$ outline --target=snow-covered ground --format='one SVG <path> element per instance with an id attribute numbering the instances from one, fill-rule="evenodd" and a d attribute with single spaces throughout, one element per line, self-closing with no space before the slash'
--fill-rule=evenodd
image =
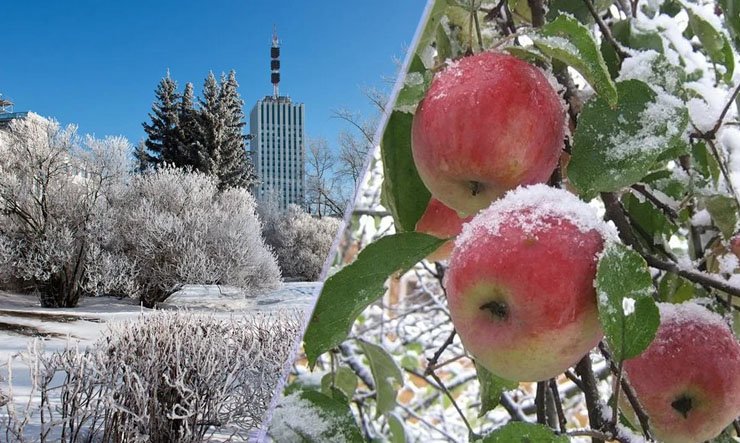
<path id="1" fill-rule="evenodd" d="M 24 357 L 38 337 L 43 337 L 43 351 L 48 352 L 62 350 L 69 344 L 84 347 L 93 343 L 105 333 L 109 323 L 136 319 L 140 316 L 151 314 L 155 310 L 142 307 L 133 299 L 120 299 L 113 297 L 82 298 L 78 307 L 57 309 L 40 307 L 38 299 L 32 295 L 24 295 L 0 291 L 0 401 L 3 394 L 8 394 L 8 376 L 12 375 L 12 395 L 17 406 L 24 409 L 32 388 L 28 365 Z M 282 311 L 309 313 L 321 284 L 314 282 L 285 283 L 276 290 L 254 296 L 244 297 L 235 288 L 193 285 L 186 286 L 163 305 L 163 309 L 186 309 L 190 311 L 225 318 L 236 315 L 251 315 L 257 313 L 276 313 Z M 38 430 L 33 418 L 25 433 L 29 436 L 29 441 L 37 441 L 33 437 Z M 0 435 L 0 441 L 4 440 L 4 431 Z"/>

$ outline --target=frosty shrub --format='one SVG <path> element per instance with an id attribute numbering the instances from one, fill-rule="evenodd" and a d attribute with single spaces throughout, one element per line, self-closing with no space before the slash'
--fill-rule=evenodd
<path id="1" fill-rule="evenodd" d="M 255 291 L 274 287 L 280 280 L 280 272 L 275 259 L 262 240 L 261 227 L 255 211 L 255 201 L 246 189 L 239 188 L 227 189 L 219 193 L 215 178 L 202 174 L 167 167 L 135 176 L 116 196 L 113 235 L 105 249 L 111 256 L 105 259 L 115 263 L 112 268 L 130 269 L 130 285 L 148 307 L 163 300 L 182 284 L 222 284 L 238 286 L 248 291 Z"/>
<path id="2" fill-rule="evenodd" d="M 45 119 L 35 114 L 29 114 L 28 118 L 14 120 L 0 134 L 0 275 L 6 283 L 12 278 L 29 289 L 38 290 L 42 295 L 42 305 L 52 307 L 74 307 L 84 292 L 88 266 L 92 257 L 89 252 L 101 234 L 96 228 L 98 215 L 106 213 L 107 203 L 105 195 L 125 178 L 127 166 L 126 156 L 130 146 L 123 137 L 108 137 L 101 140 L 90 137 L 79 137 L 74 126 L 61 127 L 56 121 Z"/>
<path id="3" fill-rule="evenodd" d="M 267 243 L 272 246 L 278 258 L 280 268 L 285 277 L 313 281 L 319 278 L 325 261 L 337 232 L 341 223 L 339 219 L 332 217 L 316 218 L 305 212 L 299 206 L 291 205 L 288 210 L 281 213 L 264 209 L 262 211 L 265 222 L 265 228 L 264 232 Z"/>
<path id="4" fill-rule="evenodd" d="M 61 352 L 44 353 L 40 340 L 31 342 L 28 352 L 19 357 L 28 368 L 32 381 L 31 402 L 9 401 L 0 412 L 0 439 L 7 441 L 23 441 L 27 424 L 40 421 L 40 431 L 32 440 L 73 442 L 84 441 L 107 442 L 197 442 L 216 438 L 222 441 L 246 441 L 250 433 L 259 425 L 271 399 L 286 360 L 300 331 L 301 321 L 298 312 L 289 312 L 223 319 L 186 312 L 158 312 L 136 320 L 112 325 L 107 335 L 85 351 L 71 345 Z M 0 384 L 0 389 L 12 397 L 14 376 L 11 372 L 7 383 Z"/>

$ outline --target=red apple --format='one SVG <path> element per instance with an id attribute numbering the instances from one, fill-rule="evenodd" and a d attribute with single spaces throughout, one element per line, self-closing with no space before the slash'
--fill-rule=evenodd
<path id="1" fill-rule="evenodd" d="M 730 240 L 730 249 L 739 259 L 740 257 L 740 232 L 739 234 L 735 234 Z"/>
<path id="2" fill-rule="evenodd" d="M 653 343 L 638 357 L 625 361 L 624 365 L 625 375 L 635 391 L 640 403 L 650 419 L 650 426 L 657 440 L 674 443 L 697 442 L 713 439 L 740 414 L 740 345 L 727 325 L 721 317 L 694 303 L 689 302 L 678 305 L 663 303 L 659 304 L 661 323 Z"/>
<path id="3" fill-rule="evenodd" d="M 516 381 L 538 381 L 548 379 L 562 373 L 592 349 L 603 336 L 599 321 L 594 284 L 598 255 L 603 249 L 605 237 L 611 239 L 615 237 L 614 231 L 597 216 L 595 210 L 566 191 L 539 184 L 510 192 L 474 218 L 457 238 L 445 279 L 448 302 L 452 320 L 465 348 L 489 371 L 501 377 Z"/>
<path id="4" fill-rule="evenodd" d="M 473 216 L 462 218 L 456 212 L 445 205 L 438 200 L 432 197 L 424 213 L 415 226 L 416 231 L 428 234 L 441 239 L 454 239 L 461 231 L 463 224 L 469 222 Z M 431 261 L 438 261 L 445 260 L 449 257 L 454 245 L 454 240 L 449 240 L 426 258 Z"/>
<path id="5" fill-rule="evenodd" d="M 555 168 L 564 143 L 565 111 L 558 94 L 543 73 L 536 67 L 507 54 L 491 52 L 485 52 L 458 60 L 436 75 L 415 113 L 412 128 L 412 147 L 413 157 L 421 179 L 434 196 L 446 205 L 465 215 L 476 213 L 509 190 L 521 185 L 546 182 Z"/>

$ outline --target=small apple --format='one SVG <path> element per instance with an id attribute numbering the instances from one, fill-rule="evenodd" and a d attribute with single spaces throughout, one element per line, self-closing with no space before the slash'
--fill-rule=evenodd
<path id="1" fill-rule="evenodd" d="M 450 239 L 427 257 L 427 260 L 434 261 L 446 260 L 449 256 L 453 248 L 454 244 L 453 239 L 461 232 L 463 224 L 469 222 L 472 218 L 472 216 L 461 218 L 458 213 L 445 205 L 432 196 L 424 213 L 418 221 L 415 227 L 416 231 L 428 234 L 441 239 Z"/>
<path id="2" fill-rule="evenodd" d="M 599 320 L 594 284 L 598 257 L 607 238 L 611 242 L 616 236 L 614 230 L 597 216 L 595 210 L 568 192 L 540 184 L 511 191 L 465 225 L 455 244 L 445 278 L 448 303 L 453 323 L 465 348 L 489 371 L 503 378 L 515 381 L 542 381 L 562 373 L 592 349 L 603 336 Z"/>
<path id="3" fill-rule="evenodd" d="M 565 125 L 565 109 L 557 93 L 544 74 L 536 67 L 507 54 L 492 52 L 484 52 L 458 60 L 436 75 L 416 111 L 412 126 L 412 152 L 415 164 L 422 180 L 435 198 L 464 215 L 474 214 L 508 191 L 520 185 L 546 182 L 552 174 L 563 148 Z"/>
<path id="4" fill-rule="evenodd" d="M 731 238 L 729 243 L 731 252 L 735 254 L 739 259 L 740 257 L 740 233 L 739 233 L 737 234 L 736 234 Z"/>
<path id="5" fill-rule="evenodd" d="M 679 305 L 659 303 L 661 323 L 655 338 L 649 347 L 639 356 L 624 362 L 625 375 L 634 389 L 640 403 L 650 419 L 650 427 L 658 440 L 670 443 L 700 442 L 714 438 L 740 414 L 740 345 L 727 325 L 720 316 L 690 301 Z M 622 409 L 630 410 L 626 403 Z"/>

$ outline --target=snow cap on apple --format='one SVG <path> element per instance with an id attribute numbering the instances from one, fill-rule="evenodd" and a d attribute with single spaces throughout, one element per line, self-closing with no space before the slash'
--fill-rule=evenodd
<path id="1" fill-rule="evenodd" d="M 593 208 L 565 190 L 553 188 L 541 184 L 515 189 L 475 217 L 457 238 L 445 279 L 449 307 L 454 325 L 466 349 L 475 357 L 477 362 L 496 375 L 513 381 L 540 381 L 556 376 L 574 364 L 599 342 L 603 335 L 599 320 L 594 284 L 598 258 L 606 242 L 617 239 L 613 225 L 604 223 Z"/>
<path id="2" fill-rule="evenodd" d="M 651 430 L 658 440 L 668 443 L 691 443 L 709 440 L 720 434 L 740 413 L 740 345 L 728 326 L 720 316 L 693 302 L 680 304 L 658 303 L 661 323 L 653 342 L 642 354 L 624 362 L 625 375 L 632 386 L 642 407 L 649 417 Z M 622 404 L 625 411 L 632 410 L 628 404 Z"/>
<path id="3" fill-rule="evenodd" d="M 412 152 L 415 164 L 422 180 L 435 198 L 464 215 L 474 214 L 508 191 L 520 185 L 546 182 L 556 167 L 564 142 L 566 112 L 562 101 L 546 76 L 539 68 L 508 54 L 493 52 L 483 52 L 454 62 L 436 75 L 415 113 L 412 126 Z"/>

